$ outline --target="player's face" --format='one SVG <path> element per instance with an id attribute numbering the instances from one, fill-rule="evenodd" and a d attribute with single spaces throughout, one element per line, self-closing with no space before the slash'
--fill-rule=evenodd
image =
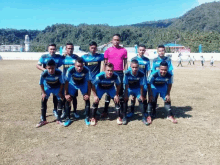
<path id="1" fill-rule="evenodd" d="M 66 51 L 67 55 L 69 55 L 73 54 L 74 49 L 73 45 L 67 45 L 66 47 Z"/>
<path id="2" fill-rule="evenodd" d="M 47 71 L 48 69 L 49 74 L 53 75 L 55 72 L 55 66 L 47 66 Z"/>
<path id="3" fill-rule="evenodd" d="M 95 54 L 97 50 L 97 46 L 93 45 L 89 47 L 90 52 L 93 54 Z"/>
<path id="4" fill-rule="evenodd" d="M 54 55 L 56 52 L 56 47 L 54 46 L 49 46 L 48 49 L 48 51 L 50 55 Z"/>
<path id="5" fill-rule="evenodd" d="M 112 67 L 110 67 L 106 66 L 105 69 L 106 77 L 108 78 L 112 77 L 113 73 L 113 71 L 114 71 Z"/>
<path id="6" fill-rule="evenodd" d="M 167 66 L 160 66 L 160 75 L 164 77 L 167 73 Z"/>
<path id="7" fill-rule="evenodd" d="M 81 72 L 82 72 L 84 64 L 83 66 L 83 63 L 78 63 L 77 61 L 75 64 L 76 71 L 80 73 Z"/>
<path id="8" fill-rule="evenodd" d="M 137 74 L 139 67 L 139 65 L 135 63 L 131 63 L 131 66 L 132 72 L 135 76 Z"/>
<path id="9" fill-rule="evenodd" d="M 144 47 L 140 47 L 139 46 L 138 51 L 139 56 L 143 56 L 145 53 L 146 49 Z"/>
<path id="10" fill-rule="evenodd" d="M 165 54 L 165 49 L 163 48 L 158 48 L 158 53 L 160 57 L 163 57 Z"/>
<path id="11" fill-rule="evenodd" d="M 120 42 L 120 38 L 118 36 L 114 36 L 112 40 L 112 44 L 117 47 L 119 46 Z"/>

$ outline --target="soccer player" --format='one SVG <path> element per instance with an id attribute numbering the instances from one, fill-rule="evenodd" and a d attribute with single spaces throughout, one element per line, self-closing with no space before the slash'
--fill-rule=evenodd
<path id="1" fill-rule="evenodd" d="M 164 102 L 164 106 L 168 113 L 168 117 L 166 117 L 174 123 L 177 123 L 177 121 L 174 117 L 173 111 L 171 107 L 171 102 L 170 93 L 172 86 L 173 80 L 173 76 L 172 74 L 168 72 L 168 65 L 166 61 L 162 61 L 160 64 L 159 70 L 151 74 L 149 78 L 148 83 L 150 86 L 152 90 L 153 98 L 154 98 L 152 102 L 149 102 L 148 107 L 148 112 L 154 111 L 156 108 L 156 99 L 158 96 L 159 95 L 163 98 Z"/>
<path id="2" fill-rule="evenodd" d="M 191 58 L 189 54 L 187 59 L 188 63 L 187 65 L 189 65 L 190 64 L 191 66 Z"/>
<path id="3" fill-rule="evenodd" d="M 73 54 L 74 49 L 74 45 L 71 43 L 67 43 L 66 45 L 66 49 L 65 56 L 63 56 L 63 73 L 64 79 L 66 74 L 66 73 L 68 69 L 72 66 L 74 66 L 75 62 L 75 60 L 79 57 L 75 54 Z M 78 119 L 80 117 L 77 113 L 76 108 L 77 110 L 77 101 L 78 91 L 77 91 L 75 96 L 72 97 L 73 101 L 73 114 L 76 119 Z M 69 107 L 70 109 L 71 111 L 71 106 Z M 61 116 L 65 116 L 65 112 L 64 115 Z"/>
<path id="4" fill-rule="evenodd" d="M 201 60 L 202 68 L 204 65 L 205 60 L 203 56 L 201 56 Z"/>
<path id="5" fill-rule="evenodd" d="M 69 110 L 70 103 L 75 95 L 76 95 L 77 90 L 80 89 L 81 92 L 85 101 L 85 108 L 86 116 L 85 121 L 86 125 L 90 125 L 89 119 L 90 113 L 90 102 L 91 82 L 91 77 L 90 70 L 86 67 L 85 67 L 83 63 L 83 59 L 80 57 L 78 57 L 75 62 L 74 66 L 71 67 L 67 70 L 65 82 L 65 95 L 66 101 L 65 105 L 66 119 L 64 123 L 64 126 L 69 126 L 67 125 L 71 124 L 70 115 L 70 108 Z"/>
<path id="6" fill-rule="evenodd" d="M 193 65 L 195 65 L 195 59 L 194 55 L 192 59 Z"/>
<path id="7" fill-rule="evenodd" d="M 151 73 L 153 73 L 159 69 L 160 65 L 160 64 L 162 61 L 166 61 L 168 65 L 168 73 L 169 71 L 172 75 L 173 73 L 173 67 L 171 59 L 169 57 L 165 57 L 165 46 L 163 45 L 159 45 L 158 48 L 158 57 L 153 60 L 152 69 L 151 68 Z M 156 116 L 156 109 L 153 109 L 152 115 L 153 117 Z M 179 58 L 181 58 L 181 54 L 180 53 Z M 157 102 L 157 98 L 155 98 L 156 100 L 156 104 Z M 180 62 L 181 64 L 181 61 Z M 182 67 L 182 64 L 181 65 Z"/>
<path id="8" fill-rule="evenodd" d="M 211 56 L 210 64 L 212 67 L 214 63 L 214 59 L 213 56 Z"/>
<path id="9" fill-rule="evenodd" d="M 42 93 L 41 108 L 41 120 L 36 126 L 37 128 L 42 126 L 48 123 L 46 120 L 47 102 L 50 95 L 52 93 L 57 97 L 58 103 L 58 108 L 57 115 L 58 115 L 57 119 L 57 123 L 62 124 L 60 117 L 61 116 L 63 103 L 62 102 L 63 96 L 62 94 L 64 83 L 62 75 L 62 73 L 60 70 L 56 69 L 56 64 L 54 60 L 52 59 L 51 59 L 47 61 L 46 68 L 41 75 L 39 85 L 40 83 Z"/>
<path id="10" fill-rule="evenodd" d="M 104 94 L 107 93 L 110 97 L 110 98 L 114 100 L 115 104 L 116 111 L 118 116 L 117 121 L 117 122 L 120 126 L 122 124 L 122 120 L 121 116 L 120 107 L 119 92 L 121 87 L 121 83 L 120 78 L 117 73 L 114 72 L 114 65 L 111 63 L 105 63 L 105 71 L 98 74 L 93 82 L 93 86 L 92 88 L 94 95 L 94 100 L 95 100 L 93 104 L 92 111 L 91 125 L 96 125 L 97 121 L 95 117 L 99 102 Z M 116 83 L 116 89 L 115 86 L 114 86 Z"/>
<path id="11" fill-rule="evenodd" d="M 133 59 L 131 62 L 131 71 L 130 69 L 125 72 L 124 78 L 123 82 L 125 86 L 124 93 L 124 101 L 125 99 L 124 105 L 124 109 L 122 123 L 123 125 L 127 124 L 127 119 L 126 115 L 127 111 L 127 105 L 129 96 L 132 95 L 136 98 L 136 96 L 139 102 L 139 107 L 142 113 L 142 122 L 143 120 L 144 124 L 149 125 L 151 122 L 151 117 L 149 112 L 146 120 L 145 113 L 145 109 L 144 102 L 146 101 L 146 97 L 144 94 L 144 85 L 146 85 L 146 79 L 145 75 L 139 68 L 139 64 L 137 60 Z"/>
<path id="12" fill-rule="evenodd" d="M 85 63 L 85 67 L 86 65 L 90 70 L 92 78 L 92 80 L 94 80 L 96 76 L 96 75 L 100 73 L 101 66 L 101 62 L 104 61 L 104 55 L 102 54 L 96 53 L 97 49 L 97 43 L 93 41 L 89 44 L 89 47 L 90 53 L 83 55 L 82 57 Z"/>
<path id="13" fill-rule="evenodd" d="M 108 62 L 113 64 L 114 66 L 114 70 L 119 76 L 122 84 L 120 85 L 122 86 L 120 89 L 119 95 L 120 99 L 120 104 L 123 105 L 124 100 L 123 97 L 123 78 L 124 74 L 123 71 L 127 70 L 127 50 L 119 45 L 120 44 L 120 40 L 121 36 L 119 34 L 115 34 L 114 36 L 113 34 L 112 42 L 113 46 L 107 49 L 104 54 L 104 58 L 105 58 L 104 62 L 106 63 Z M 106 117 L 108 112 L 108 108 L 110 101 L 110 96 L 108 95 L 106 95 L 104 111 L 102 115 L 100 116 L 105 117 Z M 122 105 L 121 107 L 121 111 L 123 111 L 123 107 Z"/>
<path id="14" fill-rule="evenodd" d="M 178 57 L 178 63 L 177 67 L 179 67 L 180 64 L 182 68 L 183 67 L 181 62 L 182 62 L 181 54 L 179 54 Z"/>
<path id="15" fill-rule="evenodd" d="M 139 64 L 139 70 L 140 70 L 144 73 L 146 78 L 147 78 L 148 74 L 150 70 L 150 60 L 146 57 L 144 55 L 146 51 L 146 46 L 144 45 L 139 45 L 138 48 L 138 55 L 135 57 L 131 59 L 133 60 L 137 60 Z M 134 108 L 136 100 L 136 97 L 133 96 L 131 100 L 131 112 L 127 114 L 128 119 L 129 118 L 133 116 L 134 112 Z M 144 86 L 143 92 L 145 99 L 147 96 L 147 82 Z M 147 105 L 147 100 L 144 100 L 144 105 L 146 111 Z"/>
<path id="16" fill-rule="evenodd" d="M 158 57 L 157 57 L 153 60 L 151 72 L 152 73 L 157 70 L 159 69 L 160 64 L 162 61 L 166 61 L 168 64 L 168 72 L 171 72 L 172 74 L 173 68 L 172 62 L 170 58 L 165 56 L 165 46 L 163 45 L 159 45 L 157 51 L 158 49 Z"/>
<path id="17" fill-rule="evenodd" d="M 51 44 L 48 46 L 48 50 L 49 54 L 45 54 L 41 56 L 39 60 L 37 66 L 36 64 L 37 69 L 42 70 L 40 71 L 44 71 L 46 69 L 46 65 L 49 60 L 52 59 L 55 61 L 57 70 L 61 65 L 62 67 L 63 60 L 61 55 L 56 54 L 56 44 Z M 57 117 L 57 111 L 58 101 L 56 96 L 54 94 L 53 98 L 54 108 L 53 112 L 55 117 Z"/>

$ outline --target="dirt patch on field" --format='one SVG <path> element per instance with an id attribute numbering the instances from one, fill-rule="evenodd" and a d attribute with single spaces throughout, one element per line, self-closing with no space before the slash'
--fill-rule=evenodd
<path id="1" fill-rule="evenodd" d="M 37 61 L 0 61 L 0 115 L 0 164 L 102 164 L 197 164 L 220 164 L 220 101 L 219 90 L 220 74 L 220 63 L 215 61 L 215 67 L 210 67 L 208 62 L 205 63 L 205 67 L 201 67 L 200 62 L 196 62 L 196 66 L 187 66 L 185 62 L 183 67 L 176 67 L 177 63 L 174 63 L 174 82 L 171 94 L 172 102 L 172 106 L 175 110 L 176 116 L 179 123 L 175 125 L 166 119 L 166 112 L 163 107 L 163 101 L 159 99 L 157 113 L 158 118 L 154 120 L 152 125 L 146 127 L 141 121 L 141 117 L 137 106 L 135 117 L 125 126 L 118 126 L 115 119 L 116 115 L 111 107 L 110 120 L 103 121 L 99 121 L 97 126 L 93 127 L 86 126 L 83 120 L 84 103 L 79 91 L 78 104 L 78 110 L 81 115 L 80 119 L 73 122 L 70 126 L 66 128 L 53 122 L 55 118 L 52 114 L 53 108 L 51 98 L 48 103 L 48 109 L 47 118 L 50 123 L 40 128 L 34 128 L 40 119 L 40 88 L 38 84 L 41 72 L 35 68 Z M 104 97 L 100 104 L 102 108 L 104 105 Z M 113 107 L 112 101 L 110 106 Z"/>

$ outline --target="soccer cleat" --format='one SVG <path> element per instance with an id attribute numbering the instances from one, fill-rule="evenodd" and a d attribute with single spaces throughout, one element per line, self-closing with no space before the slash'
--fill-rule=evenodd
<path id="1" fill-rule="evenodd" d="M 128 118 L 131 118 L 134 114 L 135 113 L 131 112 L 126 115 Z"/>
<path id="2" fill-rule="evenodd" d="M 92 118 L 90 121 L 90 125 L 95 126 L 96 124 L 97 123 L 95 118 Z"/>
<path id="3" fill-rule="evenodd" d="M 117 119 L 117 123 L 118 125 L 122 125 L 122 120 L 119 116 Z"/>
<path id="4" fill-rule="evenodd" d="M 172 123 L 177 124 L 177 120 L 172 116 L 170 116 L 166 118 L 172 122 Z"/>
<path id="5" fill-rule="evenodd" d="M 60 120 L 55 121 L 57 122 L 57 124 L 63 125 L 63 122 Z"/>
<path id="6" fill-rule="evenodd" d="M 53 114 L 57 120 L 58 117 L 57 110 L 57 109 L 55 109 L 53 110 Z"/>
<path id="7" fill-rule="evenodd" d="M 38 128 L 42 126 L 47 124 L 49 122 L 45 121 L 40 121 L 36 126 L 36 128 Z"/>
<path id="8" fill-rule="evenodd" d="M 91 125 L 90 124 L 88 116 L 87 118 L 84 119 L 86 120 L 84 120 L 87 126 Z"/>
<path id="9" fill-rule="evenodd" d="M 80 116 L 75 112 L 74 111 L 73 115 L 77 120 Z"/>
<path id="10" fill-rule="evenodd" d="M 150 125 L 150 122 L 149 124 L 144 116 L 142 119 L 142 122 L 146 125 Z"/>
<path id="11" fill-rule="evenodd" d="M 151 116 L 147 116 L 147 122 L 150 124 L 152 124 L 152 120 Z"/>
<path id="12" fill-rule="evenodd" d="M 126 125 L 127 123 L 127 118 L 125 117 L 123 117 L 122 122 L 123 125 Z"/>
<path id="13" fill-rule="evenodd" d="M 65 127 L 69 126 L 71 124 L 71 120 L 70 119 L 66 119 L 63 124 Z"/>

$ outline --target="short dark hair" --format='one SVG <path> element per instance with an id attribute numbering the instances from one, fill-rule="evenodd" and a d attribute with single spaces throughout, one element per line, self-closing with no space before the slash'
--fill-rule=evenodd
<path id="1" fill-rule="evenodd" d="M 89 46 L 96 46 L 97 48 L 97 43 L 94 41 L 93 41 L 89 43 Z"/>
<path id="2" fill-rule="evenodd" d="M 160 66 L 167 66 L 168 68 L 168 63 L 166 61 L 162 61 L 160 64 Z"/>
<path id="3" fill-rule="evenodd" d="M 120 34 L 114 34 L 113 37 L 115 36 L 119 36 L 117 37 L 121 38 Z"/>
<path id="4" fill-rule="evenodd" d="M 137 64 L 139 65 L 138 60 L 134 59 L 131 60 L 131 65 L 132 63 Z"/>
<path id="5" fill-rule="evenodd" d="M 105 67 L 107 67 L 107 66 L 111 68 L 114 68 L 114 65 L 111 63 L 107 62 L 106 64 L 105 62 Z"/>
<path id="6" fill-rule="evenodd" d="M 73 43 L 69 42 L 65 44 L 67 45 L 65 46 L 70 45 L 74 46 Z"/>
<path id="7" fill-rule="evenodd" d="M 146 50 L 146 46 L 143 44 L 141 44 L 137 47 L 144 47 Z"/>
<path id="8" fill-rule="evenodd" d="M 52 59 L 51 59 L 47 61 L 46 66 L 56 66 L 56 64 L 54 60 Z"/>
<path id="9" fill-rule="evenodd" d="M 85 62 L 84 61 L 82 57 L 78 57 L 76 60 L 76 62 L 81 63 Z"/>
<path id="10" fill-rule="evenodd" d="M 57 47 L 56 46 L 56 44 L 52 43 L 53 44 L 49 44 L 48 47 L 51 46 Z"/>
<path id="11" fill-rule="evenodd" d="M 164 48 L 165 50 L 165 46 L 163 45 L 159 45 L 158 48 Z"/>

